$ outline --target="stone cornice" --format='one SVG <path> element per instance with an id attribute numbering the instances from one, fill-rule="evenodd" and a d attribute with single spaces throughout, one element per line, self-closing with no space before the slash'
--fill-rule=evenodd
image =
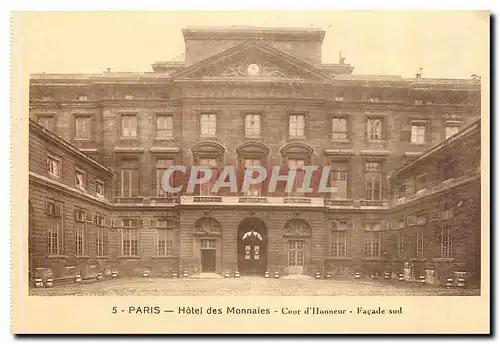
<path id="1" fill-rule="evenodd" d="M 64 184 L 60 182 L 44 176 L 38 174 L 30 171 L 29 174 L 29 180 L 30 182 L 39 184 L 46 187 L 50 187 L 58 191 L 62 192 L 91 203 L 108 208 L 108 209 L 112 208 L 112 203 L 105 199 L 101 199 L 96 196 L 90 194 Z"/>
<path id="2" fill-rule="evenodd" d="M 182 30 L 185 41 L 193 39 L 199 40 L 203 39 L 234 40 L 270 40 L 277 41 L 275 40 L 302 41 L 323 41 L 325 31 L 318 29 L 288 28 L 272 28 L 252 27 L 240 28 L 236 27 L 224 28 L 189 27 Z"/>
<path id="3" fill-rule="evenodd" d="M 89 157 L 77 148 L 71 144 L 55 134 L 45 128 L 31 119 L 30 119 L 29 123 L 30 127 L 30 131 L 34 131 L 39 135 L 41 135 L 46 139 L 54 143 L 70 152 L 74 155 L 98 169 L 105 172 L 109 175 L 113 174 L 112 170 L 108 167 L 103 165 Z"/>

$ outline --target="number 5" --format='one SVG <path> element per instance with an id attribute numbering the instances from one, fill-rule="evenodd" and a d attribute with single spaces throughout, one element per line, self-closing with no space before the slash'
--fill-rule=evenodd
<path id="1" fill-rule="evenodd" d="M 114 314 L 118 313 L 117 312 L 117 308 L 118 307 L 114 306 L 112 312 Z"/>

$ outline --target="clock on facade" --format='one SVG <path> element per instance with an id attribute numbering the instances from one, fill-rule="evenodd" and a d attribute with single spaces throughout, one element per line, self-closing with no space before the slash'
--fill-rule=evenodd
<path id="1" fill-rule="evenodd" d="M 260 73 L 260 67 L 258 64 L 254 63 L 250 63 L 247 67 L 247 75 L 252 76 L 259 75 Z"/>

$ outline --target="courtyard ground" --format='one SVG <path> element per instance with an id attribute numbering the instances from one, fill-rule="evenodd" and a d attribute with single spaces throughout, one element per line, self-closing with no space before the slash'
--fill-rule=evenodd
<path id="1" fill-rule="evenodd" d="M 243 277 L 239 278 L 219 279 L 198 279 L 194 278 L 178 279 L 146 278 L 121 278 L 90 283 L 61 285 L 50 288 L 30 288 L 30 295 L 51 296 L 75 295 L 88 296 L 247 296 L 251 295 L 262 296 L 333 296 L 337 295 L 356 296 L 384 295 L 391 296 L 437 296 L 480 295 L 479 289 L 470 289 L 446 288 L 439 286 L 422 285 L 414 283 L 378 280 L 327 280 L 303 279 L 298 280 L 288 279 L 265 279 L 261 277 Z"/>

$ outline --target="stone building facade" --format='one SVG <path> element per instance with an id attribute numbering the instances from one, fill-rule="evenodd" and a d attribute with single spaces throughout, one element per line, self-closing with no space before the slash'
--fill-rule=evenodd
<path id="1" fill-rule="evenodd" d="M 480 81 L 355 75 L 343 57 L 336 63 L 324 64 L 321 55 L 324 32 L 316 29 L 218 28 L 188 28 L 183 31 L 186 44 L 184 60 L 152 63 L 153 72 L 125 73 L 109 71 L 98 74 L 32 74 L 30 85 L 30 118 L 49 129 L 45 134 L 68 144 L 68 153 L 79 151 L 104 169 L 108 199 L 102 204 L 110 218 L 109 259 L 103 262 L 124 273 L 135 273 L 146 269 L 157 275 L 171 275 L 173 271 L 188 270 L 191 274 L 240 270 L 241 274 L 260 274 L 266 271 L 279 271 L 283 274 L 311 274 L 328 271 L 335 274 L 350 274 L 355 270 L 371 271 L 384 268 L 389 260 L 386 247 L 392 244 L 390 233 L 390 190 L 387 179 L 390 172 L 411 161 L 478 118 L 480 113 Z M 307 165 L 330 166 L 332 171 L 329 182 L 335 191 L 328 194 L 320 193 L 285 192 L 282 187 L 269 194 L 264 187 L 247 194 L 224 189 L 214 196 L 207 187 L 198 187 L 194 193 L 165 194 L 160 185 L 163 171 L 173 164 L 190 166 L 204 165 L 219 173 L 224 166 L 234 166 L 240 177 L 247 166 L 259 164 L 267 168 L 278 166 L 285 171 Z M 42 190 L 34 187 L 30 198 L 36 218 L 46 198 Z M 35 246 L 36 266 L 48 255 L 44 246 Z M 69 249 L 66 264 L 73 264 L 72 239 L 66 235 L 64 245 Z M 38 236 L 47 235 L 40 226 L 33 226 Z M 73 223 L 66 223 L 63 230 L 73 232 Z M 177 176 L 174 181 L 180 185 L 186 181 Z M 97 260 L 90 249 L 90 260 Z"/>
<path id="2" fill-rule="evenodd" d="M 454 272 L 467 274 L 469 281 L 480 282 L 481 236 L 481 125 L 479 119 L 463 130 L 437 145 L 414 161 L 393 172 L 390 177 L 390 183 L 393 191 L 390 232 L 393 239 L 390 255 L 400 271 L 407 269 L 407 279 L 417 280 L 420 276 L 425 276 L 439 283 L 444 283 L 446 278 L 452 277 Z"/>

